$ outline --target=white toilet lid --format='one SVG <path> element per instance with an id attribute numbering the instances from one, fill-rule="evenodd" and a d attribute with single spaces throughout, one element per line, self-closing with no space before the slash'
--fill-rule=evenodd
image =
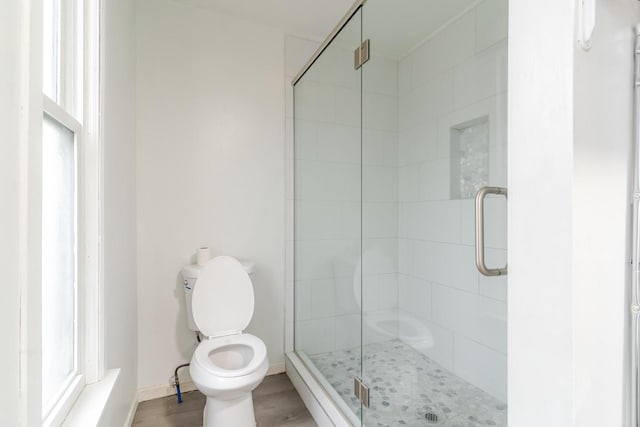
<path id="1" fill-rule="evenodd" d="M 209 261 L 206 266 L 202 269 L 193 293 L 192 304 L 192 314 L 197 327 L 205 336 L 214 337 L 233 334 L 242 332 L 248 325 L 251 320 L 254 309 L 254 296 L 252 284 L 249 276 L 239 261 L 229 256 L 219 256 Z"/>

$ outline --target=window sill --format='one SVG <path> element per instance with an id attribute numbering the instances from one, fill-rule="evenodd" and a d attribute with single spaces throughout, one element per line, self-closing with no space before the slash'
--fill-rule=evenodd
<path id="1" fill-rule="evenodd" d="M 120 369 L 113 369 L 106 372 L 104 377 L 101 381 L 85 386 L 62 425 L 65 427 L 81 427 L 98 425 L 108 401 L 112 393 L 118 377 L 120 373 Z"/>

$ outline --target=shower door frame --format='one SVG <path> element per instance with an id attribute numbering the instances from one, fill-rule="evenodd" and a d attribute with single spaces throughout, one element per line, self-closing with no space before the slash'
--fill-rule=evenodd
<path id="1" fill-rule="evenodd" d="M 286 366 L 286 372 L 315 420 L 322 426 L 327 425 L 350 427 L 360 426 L 364 425 L 361 417 L 345 408 L 328 392 L 316 373 L 317 369 L 302 358 L 295 349 L 295 328 L 296 320 L 295 313 L 296 309 L 295 300 L 295 260 L 288 268 L 293 279 L 293 283 L 289 290 L 290 296 L 287 300 L 289 311 L 293 313 L 293 328 L 285 328 Z M 320 45 L 291 82 L 291 85 L 294 89 L 296 85 L 350 22 L 353 17 L 360 12 L 367 0 L 356 0 L 347 12 Z M 294 171 L 293 187 L 293 194 L 295 195 L 295 139 L 293 145 L 293 160 L 290 166 Z M 295 236 L 295 196 L 294 197 L 292 223 L 287 225 L 293 228 L 292 232 Z M 292 91 L 293 103 L 293 111 L 295 116 L 295 91 Z M 360 347 L 362 350 L 362 327 L 360 327 Z M 295 238 L 294 236 L 292 252 L 295 255 Z M 358 72 L 362 72 L 359 66 Z M 293 122 L 295 127 L 295 118 Z"/>
<path id="2" fill-rule="evenodd" d="M 296 352 L 294 344 L 295 340 L 295 309 L 295 262 L 293 262 L 291 268 L 294 285 L 291 286 L 291 299 L 286 301 L 293 305 L 294 319 L 292 329 L 286 328 L 286 369 L 293 383 L 316 420 L 323 426 L 325 422 L 338 426 L 365 426 L 364 407 L 359 415 L 349 411 L 347 406 L 339 402 L 326 390 L 322 380 L 318 377 L 319 371 Z M 333 29 L 320 45 L 291 82 L 293 88 L 311 68 L 358 12 L 362 12 L 363 7 L 368 0 L 357 0 Z M 363 350 L 364 336 L 363 338 L 364 328 L 361 323 L 360 345 L 361 355 L 361 363 L 359 377 L 363 375 L 365 367 Z M 291 226 L 295 228 L 295 198 L 294 196 L 293 211 L 293 221 Z M 360 96 L 363 96 L 364 81 L 361 81 Z M 293 147 L 293 169 L 295 162 L 295 141 Z M 295 113 L 295 98 L 293 94 L 293 109 Z M 366 39 L 361 32 L 361 43 Z M 363 101 L 361 107 L 361 115 L 365 106 Z M 295 196 L 295 178 L 293 184 L 293 193 Z M 293 243 L 293 252 L 295 255 L 295 237 Z M 362 73 L 361 64 L 356 69 Z M 482 2 L 482 0 L 475 0 L 473 4 Z M 362 119 L 360 124 L 362 137 L 362 123 Z M 364 29 L 364 22 L 360 23 Z M 363 313 L 361 308 L 361 322 Z M 361 293 L 364 292 L 361 284 Z M 365 237 L 360 235 L 361 240 Z"/>

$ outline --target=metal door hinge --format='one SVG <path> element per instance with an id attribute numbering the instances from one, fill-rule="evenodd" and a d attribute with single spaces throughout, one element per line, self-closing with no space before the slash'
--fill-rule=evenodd
<path id="1" fill-rule="evenodd" d="M 354 394 L 362 403 L 366 408 L 369 408 L 369 389 L 364 383 L 360 377 L 354 377 Z"/>
<path id="2" fill-rule="evenodd" d="M 366 38 L 359 47 L 355 49 L 354 54 L 354 68 L 357 70 L 370 59 L 370 40 Z"/>

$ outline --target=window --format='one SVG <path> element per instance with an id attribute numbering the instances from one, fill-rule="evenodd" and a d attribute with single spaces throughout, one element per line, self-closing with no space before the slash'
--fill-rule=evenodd
<path id="1" fill-rule="evenodd" d="M 77 297 L 77 237 L 76 132 L 45 113 L 43 123 L 43 143 L 42 152 L 43 162 L 42 236 L 42 391 L 43 412 L 47 414 L 73 380 L 78 376 Z"/>
<path id="2" fill-rule="evenodd" d="M 42 418 L 44 425 L 57 425 L 61 423 L 86 384 L 101 379 L 101 358 L 99 251 L 99 183 L 98 92 L 99 75 L 98 0 L 43 0 L 43 50 L 42 83 L 43 101 L 42 124 L 42 181 L 41 348 L 42 376 L 41 380 Z"/>

